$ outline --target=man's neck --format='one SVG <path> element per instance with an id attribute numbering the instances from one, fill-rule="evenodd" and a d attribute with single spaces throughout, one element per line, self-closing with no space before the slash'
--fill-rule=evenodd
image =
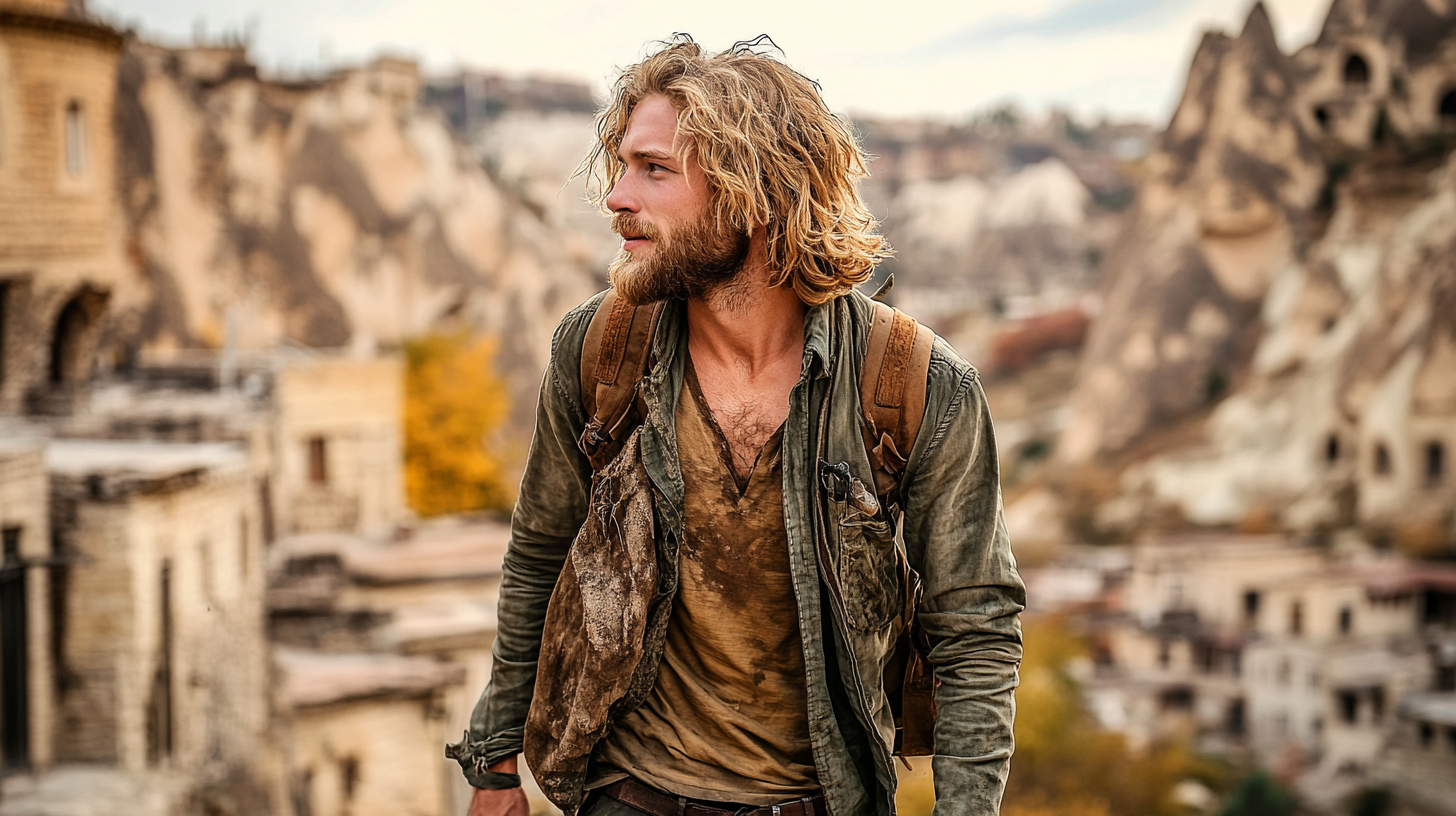
<path id="1" fill-rule="evenodd" d="M 761 246 L 750 249 L 744 268 L 735 279 L 704 298 L 689 300 L 687 306 L 690 351 L 698 362 L 710 360 L 718 366 L 738 373 L 748 380 L 784 361 L 790 354 L 796 361 L 802 356 L 806 307 L 791 287 L 773 287 L 768 284 L 769 272 Z"/>

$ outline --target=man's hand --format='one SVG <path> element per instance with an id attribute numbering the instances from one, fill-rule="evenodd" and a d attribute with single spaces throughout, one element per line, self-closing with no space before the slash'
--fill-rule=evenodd
<path id="1" fill-rule="evenodd" d="M 467 816 L 530 816 L 530 808 L 522 787 L 498 790 L 474 789 Z M 517 758 L 513 756 L 488 766 L 488 770 L 495 773 L 517 773 Z"/>
<path id="2" fill-rule="evenodd" d="M 490 790 L 476 789 L 472 797 L 467 816 L 530 816 L 530 808 L 522 787 L 502 790 Z"/>

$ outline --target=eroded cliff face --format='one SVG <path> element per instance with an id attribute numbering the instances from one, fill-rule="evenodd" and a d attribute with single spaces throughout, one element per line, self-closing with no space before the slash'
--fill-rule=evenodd
<path id="1" fill-rule="evenodd" d="M 1104 266 L 1104 309 L 1092 328 L 1072 404 L 1073 421 L 1061 443 L 1061 454 L 1074 462 L 1121 448 L 1150 428 L 1189 413 L 1216 399 L 1245 360 L 1256 333 L 1255 317 L 1277 271 L 1295 260 L 1307 215 L 1316 202 L 1325 171 L 1314 142 L 1297 120 L 1295 79 L 1288 59 L 1279 52 L 1263 6 L 1257 6 L 1238 38 L 1208 33 L 1197 51 L 1181 103 L 1150 162 L 1132 218 L 1127 222 Z"/>
<path id="2" fill-rule="evenodd" d="M 1094 324 L 1073 400 L 1073 420 L 1059 449 L 1064 460 L 1118 462 L 1125 468 L 1117 496 L 1095 510 L 1097 527 L 1126 531 L 1168 522 L 1317 531 L 1359 524 L 1377 538 L 1429 553 L 1452 545 L 1456 484 L 1450 457 L 1456 452 L 1456 153 L 1456 117 L 1442 115 L 1442 93 L 1456 92 L 1456 9 L 1438 9 L 1421 1 L 1336 2 L 1321 39 L 1289 58 L 1279 54 L 1260 6 L 1238 38 L 1208 35 L 1192 65 L 1187 91 L 1154 159 L 1155 170 L 1109 264 L 1105 308 Z"/>
<path id="3" fill-rule="evenodd" d="M 1257 322 L 1261 336 L 1244 386 L 1217 407 L 1206 422 L 1206 445 L 1156 456 L 1124 476 L 1129 493 L 1179 508 L 1190 521 L 1205 525 L 1238 524 L 1255 516 L 1281 527 L 1310 530 L 1359 524 L 1421 551 L 1442 549 L 1456 496 L 1448 458 L 1456 448 L 1456 158 L 1432 168 L 1380 164 L 1362 166 L 1343 184 L 1327 233 L 1314 243 L 1303 262 L 1287 266 L 1276 276 Z"/>
<path id="4" fill-rule="evenodd" d="M 117 103 L 121 195 L 128 215 L 129 253 L 146 293 L 113 317 L 112 341 L 130 353 L 163 353 L 170 349 L 222 345 L 230 334 L 241 349 L 293 344 L 314 347 L 388 348 L 453 318 L 500 339 L 499 363 L 517 393 L 534 394 L 558 317 L 599 287 L 590 248 L 544 220 L 487 175 L 435 112 L 418 107 L 419 77 L 412 63 L 387 59 L 314 81 L 290 83 L 260 80 L 240 49 L 224 47 L 172 50 L 133 41 L 122 58 Z"/>

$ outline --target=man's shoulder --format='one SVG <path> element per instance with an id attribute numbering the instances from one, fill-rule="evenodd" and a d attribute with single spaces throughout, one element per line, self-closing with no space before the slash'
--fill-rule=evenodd
<path id="1" fill-rule="evenodd" d="M 601 304 L 611 290 L 607 289 L 597 293 L 575 306 L 564 315 L 553 333 L 551 355 L 554 363 L 567 361 L 559 359 L 564 355 L 575 356 L 579 365 L 581 347 L 590 324 Z"/>
<path id="2" fill-rule="evenodd" d="M 931 352 L 927 389 L 959 389 L 979 382 L 979 373 L 975 366 L 960 355 L 948 341 L 912 312 L 901 310 L 921 324 L 931 328 L 934 339 Z M 848 297 L 852 315 L 861 327 L 860 331 L 867 335 L 875 303 L 870 297 L 857 290 L 852 290 Z"/>

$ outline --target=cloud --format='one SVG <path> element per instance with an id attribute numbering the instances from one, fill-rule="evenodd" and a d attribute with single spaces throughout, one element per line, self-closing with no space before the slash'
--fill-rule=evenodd
<path id="1" fill-rule="evenodd" d="M 1113 26 L 1124 27 L 1140 23 L 1145 24 L 1159 12 L 1179 5 L 1175 0 L 1082 0 L 1030 17 L 1000 17 L 972 24 L 939 40 L 926 50 L 943 52 L 999 45 L 1016 38 L 1052 38 L 1081 37 Z"/>
<path id="2" fill-rule="evenodd" d="M 617 67 L 638 60 L 651 42 L 676 31 L 690 31 L 710 50 L 767 31 L 783 48 L 789 64 L 823 83 L 826 99 L 838 110 L 896 116 L 935 115 L 951 117 L 1008 98 L 1036 111 L 1053 104 L 1080 110 L 1163 119 L 1171 112 L 1201 32 L 1212 27 L 1236 33 L 1254 0 L 913 0 L 837 0 L 833 3 L 789 0 L 736 0 L 732 3 L 692 3 L 675 0 L 541 0 L 513 3 L 473 0 L 232 0 L 91 0 L 114 19 L 139 21 L 143 33 L 174 44 L 188 41 L 196 20 L 204 19 L 211 35 L 257 23 L 253 55 L 265 72 L 322 70 L 337 62 L 358 62 L 383 52 L 417 56 L 428 73 L 463 67 L 579 78 L 603 90 Z M 1311 35 L 1330 0 L 1267 0 L 1284 47 L 1295 47 Z"/>

